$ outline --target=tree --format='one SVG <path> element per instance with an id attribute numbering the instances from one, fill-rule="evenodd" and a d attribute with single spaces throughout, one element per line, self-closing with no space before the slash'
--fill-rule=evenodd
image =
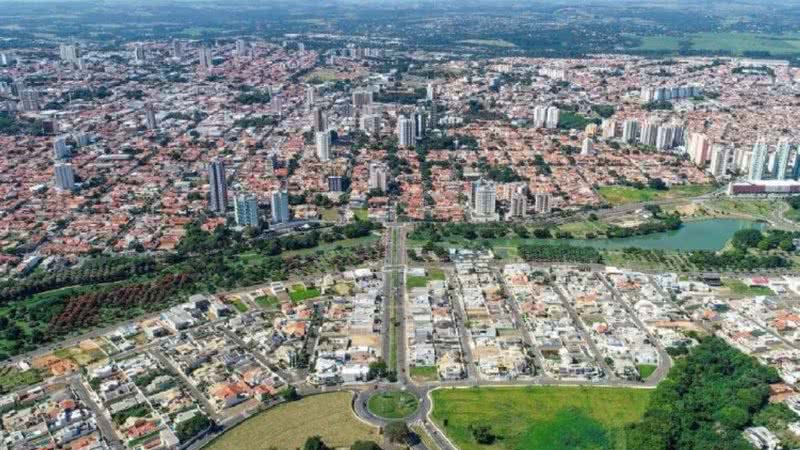
<path id="1" fill-rule="evenodd" d="M 387 438 L 388 438 L 393 442 L 401 442 L 405 440 L 410 433 L 410 432 L 407 426 L 404 422 L 394 421 L 396 422 L 391 422 L 385 427 L 384 432 Z"/>
<path id="2" fill-rule="evenodd" d="M 320 436 L 312 436 L 307 439 L 304 445 L 303 450 L 331 450 L 322 440 Z"/>
<path id="3" fill-rule="evenodd" d="M 747 250 L 745 249 L 756 247 L 763 237 L 763 234 L 758 229 L 746 229 L 735 232 L 732 239 L 732 245 L 738 249 Z"/>
<path id="4" fill-rule="evenodd" d="M 491 445 L 496 439 L 496 437 L 493 433 L 490 426 L 483 424 L 478 425 L 470 425 L 469 429 L 473 437 L 478 444 L 485 445 Z"/>
<path id="5" fill-rule="evenodd" d="M 301 397 L 297 391 L 296 387 L 294 386 L 290 386 L 284 390 L 281 394 L 284 400 L 288 402 L 299 400 Z"/>
<path id="6" fill-rule="evenodd" d="M 356 441 L 350 448 L 350 450 L 381 450 L 380 446 L 374 442 L 370 441 Z"/>

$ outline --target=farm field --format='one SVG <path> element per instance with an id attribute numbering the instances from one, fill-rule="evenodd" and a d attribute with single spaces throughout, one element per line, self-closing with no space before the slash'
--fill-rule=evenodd
<path id="1" fill-rule="evenodd" d="M 255 416 L 232 429 L 210 443 L 205 449 L 212 450 L 268 449 L 272 447 L 282 449 L 302 448 L 305 441 L 310 436 L 319 435 L 325 443 L 334 448 L 348 447 L 357 440 L 366 440 L 379 441 L 378 430 L 356 419 L 351 408 L 351 394 L 341 392 L 311 396 L 298 401 L 279 406 Z"/>
<path id="2" fill-rule="evenodd" d="M 641 389 L 586 387 L 525 387 L 521 388 L 443 389 L 432 392 L 434 407 L 432 417 L 461 450 L 493 449 L 570 450 L 625 449 L 625 444 L 622 430 L 625 425 L 636 422 L 643 416 L 652 391 Z M 469 427 L 488 425 L 496 438 L 491 445 L 479 445 L 473 437 Z"/>

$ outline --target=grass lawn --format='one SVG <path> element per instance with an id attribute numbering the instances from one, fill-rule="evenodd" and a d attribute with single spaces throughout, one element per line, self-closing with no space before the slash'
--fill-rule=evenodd
<path id="1" fill-rule="evenodd" d="M 613 206 L 621 205 L 629 203 L 638 203 L 683 198 L 695 197 L 713 191 L 716 187 L 712 185 L 687 185 L 683 186 L 675 186 L 667 190 L 658 190 L 650 188 L 637 189 L 629 186 L 603 186 L 598 189 L 599 193 L 607 202 Z"/>
<path id="2" fill-rule="evenodd" d="M 255 416 L 232 429 L 213 441 L 205 449 L 213 450 L 266 449 L 272 447 L 283 449 L 302 448 L 307 438 L 318 434 L 328 446 L 335 448 L 348 447 L 358 440 L 380 441 L 378 430 L 358 420 L 352 412 L 351 403 L 352 397 L 350 393 L 341 392 L 311 396 L 298 401 L 278 406 Z"/>
<path id="3" fill-rule="evenodd" d="M 715 198 L 715 199 L 703 201 L 701 214 L 706 216 L 717 217 L 735 217 L 757 219 L 767 219 L 775 209 L 781 207 L 780 201 L 774 200 L 723 198 Z"/>
<path id="4" fill-rule="evenodd" d="M 378 416 L 388 419 L 400 419 L 408 416 L 415 412 L 419 405 L 418 399 L 412 394 L 401 391 L 390 391 L 388 392 L 380 392 L 372 395 L 369 399 L 367 405 L 369 411 Z"/>
<path id="5" fill-rule="evenodd" d="M 323 209 L 321 214 L 322 218 L 322 220 L 331 222 L 335 222 L 337 221 L 339 216 L 337 208 L 327 208 Z"/>
<path id="6" fill-rule="evenodd" d="M 746 297 L 755 296 L 771 296 L 776 294 L 768 287 L 764 286 L 749 286 L 740 280 L 732 279 L 723 279 L 723 284 L 733 295 Z"/>
<path id="7" fill-rule="evenodd" d="M 426 287 L 429 281 L 441 280 L 445 280 L 445 274 L 443 270 L 436 268 L 438 269 L 429 269 L 426 276 L 407 276 L 406 280 L 407 290 L 419 287 Z"/>
<path id="8" fill-rule="evenodd" d="M 4 367 L 0 369 L 0 386 L 4 392 L 8 392 L 20 388 L 36 384 L 43 381 L 43 372 L 36 369 L 32 369 L 25 371 L 23 371 L 15 367 Z"/>
<path id="9" fill-rule="evenodd" d="M 276 307 L 279 302 L 278 298 L 273 296 L 266 295 L 264 296 L 260 296 L 254 299 L 257 304 L 263 308 L 267 309 L 271 309 Z"/>
<path id="10" fill-rule="evenodd" d="M 318 297 L 322 294 L 319 288 L 312 288 L 310 289 L 303 287 L 297 290 L 293 289 L 289 292 L 290 299 L 294 302 L 300 302 Z"/>
<path id="11" fill-rule="evenodd" d="M 238 312 L 243 313 L 247 312 L 248 311 L 248 307 L 247 306 L 242 300 L 237 298 L 232 298 L 234 299 L 230 299 L 230 303 Z"/>
<path id="12" fill-rule="evenodd" d="M 410 373 L 411 377 L 419 381 L 434 381 L 438 380 L 438 372 L 436 366 L 415 366 L 410 368 Z"/>
<path id="13" fill-rule="evenodd" d="M 440 389 L 432 393 L 434 405 L 432 417 L 461 450 L 494 449 L 561 450 L 577 450 L 624 449 L 624 436 L 620 430 L 627 424 L 641 420 L 652 391 L 641 389 L 582 387 L 545 387 Z M 489 425 L 497 440 L 491 445 L 478 445 L 469 430 L 470 425 Z"/>
<path id="14" fill-rule="evenodd" d="M 352 210 L 354 214 L 354 217 L 359 220 L 365 221 L 369 220 L 368 213 L 368 209 L 366 208 L 358 208 Z"/>
<path id="15" fill-rule="evenodd" d="M 610 227 L 607 223 L 597 220 L 594 221 L 586 220 L 576 222 L 568 223 L 558 226 L 559 230 L 571 233 L 574 236 L 578 238 L 585 238 L 587 233 L 593 233 L 596 235 L 601 235 Z"/>
<path id="16" fill-rule="evenodd" d="M 657 365 L 645 364 L 641 364 L 636 367 L 643 381 L 647 379 L 654 373 L 657 368 Z"/>

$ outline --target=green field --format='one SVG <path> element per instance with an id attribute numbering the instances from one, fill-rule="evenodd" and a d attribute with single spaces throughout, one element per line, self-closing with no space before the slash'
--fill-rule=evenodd
<path id="1" fill-rule="evenodd" d="M 492 47 L 509 48 L 513 48 L 517 46 L 510 42 L 500 39 L 469 39 L 465 40 L 458 41 L 458 43 L 475 45 L 479 45 Z"/>
<path id="2" fill-rule="evenodd" d="M 407 276 L 406 281 L 407 289 L 410 290 L 414 288 L 421 287 L 426 287 L 429 281 L 441 280 L 445 280 L 445 275 L 443 270 L 439 269 L 429 269 L 426 276 Z"/>
<path id="3" fill-rule="evenodd" d="M 678 50 L 681 42 L 691 42 L 691 50 L 696 50 L 712 52 L 724 52 L 740 56 L 747 52 L 768 52 L 773 55 L 789 55 L 800 54 L 800 35 L 795 34 L 779 35 L 773 35 L 749 33 L 719 32 L 703 32 L 680 37 L 660 35 L 643 37 L 641 45 L 634 49 L 645 51 L 663 51 L 670 52 Z"/>
<path id="4" fill-rule="evenodd" d="M 260 296 L 254 299 L 257 304 L 263 308 L 267 309 L 271 309 L 276 307 L 279 302 L 278 298 L 268 295 Z"/>
<path id="5" fill-rule="evenodd" d="M 43 381 L 42 371 L 35 369 L 30 369 L 26 371 L 22 371 L 16 367 L 5 367 L 0 369 L 0 389 L 4 392 L 9 392 L 21 388 L 39 383 Z"/>
<path id="6" fill-rule="evenodd" d="M 369 411 L 378 416 L 387 419 L 401 419 L 407 417 L 415 412 L 419 406 L 419 400 L 412 394 L 402 391 L 389 391 L 387 392 L 380 392 L 372 395 L 369 399 L 367 405 Z"/>
<path id="7" fill-rule="evenodd" d="M 411 377 L 419 381 L 434 381 L 438 380 L 438 369 L 434 366 L 415 366 L 410 368 L 410 373 Z"/>
<path id="8" fill-rule="evenodd" d="M 247 312 L 249 308 L 248 307 L 241 299 L 231 299 L 230 303 L 232 304 L 232 305 L 238 312 L 243 313 Z"/>
<path id="9" fill-rule="evenodd" d="M 432 415 L 439 426 L 457 446 L 463 450 L 494 449 L 557 450 L 576 450 L 625 449 L 625 444 L 622 429 L 625 425 L 639 420 L 644 413 L 651 394 L 651 390 L 637 389 L 583 387 L 548 387 L 441 389 L 432 392 L 434 407 Z M 488 424 L 496 438 L 492 445 L 478 445 L 469 428 Z"/>
<path id="10" fill-rule="evenodd" d="M 647 364 L 641 364 L 637 366 L 641 379 L 644 380 L 648 379 L 655 371 L 657 369 L 657 365 Z"/>
<path id="11" fill-rule="evenodd" d="M 308 397 L 296 402 L 284 404 L 259 414 L 228 431 L 205 447 L 208 450 L 268 449 L 272 447 L 282 449 L 302 448 L 305 441 L 310 436 L 319 435 L 327 445 L 334 448 L 348 447 L 358 440 L 379 441 L 378 430 L 358 420 L 353 414 L 351 404 L 352 397 L 350 393 L 340 392 Z"/>
<path id="12" fill-rule="evenodd" d="M 687 185 L 683 186 L 676 186 L 666 190 L 658 190 L 650 188 L 637 189 L 629 186 L 603 186 L 598 189 L 599 194 L 612 206 L 616 206 L 631 203 L 637 203 L 695 197 L 712 191 L 716 188 L 711 185 Z"/>
<path id="13" fill-rule="evenodd" d="M 733 295 L 746 297 L 761 296 L 772 296 L 776 294 L 768 287 L 764 286 L 749 286 L 740 280 L 732 279 L 724 279 L 723 284 Z"/>
<path id="14" fill-rule="evenodd" d="M 296 303 L 315 298 L 319 297 L 321 293 L 320 289 L 316 288 L 306 288 L 304 285 L 300 284 L 298 285 L 294 285 L 290 288 L 289 292 L 289 296 L 292 301 Z"/>

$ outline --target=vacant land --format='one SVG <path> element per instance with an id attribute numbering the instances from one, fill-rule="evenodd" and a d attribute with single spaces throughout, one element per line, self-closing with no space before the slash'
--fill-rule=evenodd
<path id="1" fill-rule="evenodd" d="M 768 287 L 764 286 L 749 286 L 740 280 L 732 279 L 723 279 L 723 284 L 729 291 L 731 295 L 744 297 L 761 296 L 771 296 L 776 294 Z"/>
<path id="2" fill-rule="evenodd" d="M 440 280 L 444 280 L 445 276 L 444 272 L 440 269 L 431 269 L 427 271 L 427 276 L 408 276 L 406 280 L 407 289 L 410 290 L 414 288 L 421 287 L 426 287 L 429 281 Z"/>
<path id="3" fill-rule="evenodd" d="M 628 186 L 605 186 L 598 189 L 601 196 L 612 206 L 616 206 L 631 203 L 639 203 L 684 198 L 695 197 L 712 191 L 716 188 L 711 185 L 688 185 L 684 186 L 676 186 L 666 190 L 658 190 L 650 188 L 645 188 L 639 189 Z"/>
<path id="4" fill-rule="evenodd" d="M 401 391 L 390 391 L 388 392 L 380 392 L 371 396 L 368 401 L 368 407 L 369 411 L 378 416 L 388 419 L 400 419 L 408 416 L 415 412 L 419 405 L 418 399 L 412 394 Z"/>
<path id="5" fill-rule="evenodd" d="M 414 366 L 416 367 L 411 367 L 410 371 L 411 377 L 418 381 L 434 381 L 438 380 L 438 369 L 434 366 Z"/>
<path id="6" fill-rule="evenodd" d="M 625 444 L 621 430 L 627 424 L 638 421 L 645 411 L 651 391 L 640 389 L 585 387 L 526 387 L 522 388 L 481 388 L 437 390 L 432 393 L 434 403 L 433 418 L 461 450 L 485 449 L 568 450 L 623 449 Z M 496 438 L 492 445 L 479 445 L 473 437 L 469 427 L 488 425 Z"/>
<path id="7" fill-rule="evenodd" d="M 210 443 L 206 448 L 213 450 L 267 449 L 273 447 L 281 449 L 290 449 L 301 448 L 308 437 L 316 435 L 321 436 L 324 442 L 331 447 L 348 447 L 357 440 L 379 440 L 378 431 L 355 418 L 351 408 L 351 394 L 342 392 L 308 397 L 299 401 L 282 405 L 262 413 L 244 422 Z"/>

